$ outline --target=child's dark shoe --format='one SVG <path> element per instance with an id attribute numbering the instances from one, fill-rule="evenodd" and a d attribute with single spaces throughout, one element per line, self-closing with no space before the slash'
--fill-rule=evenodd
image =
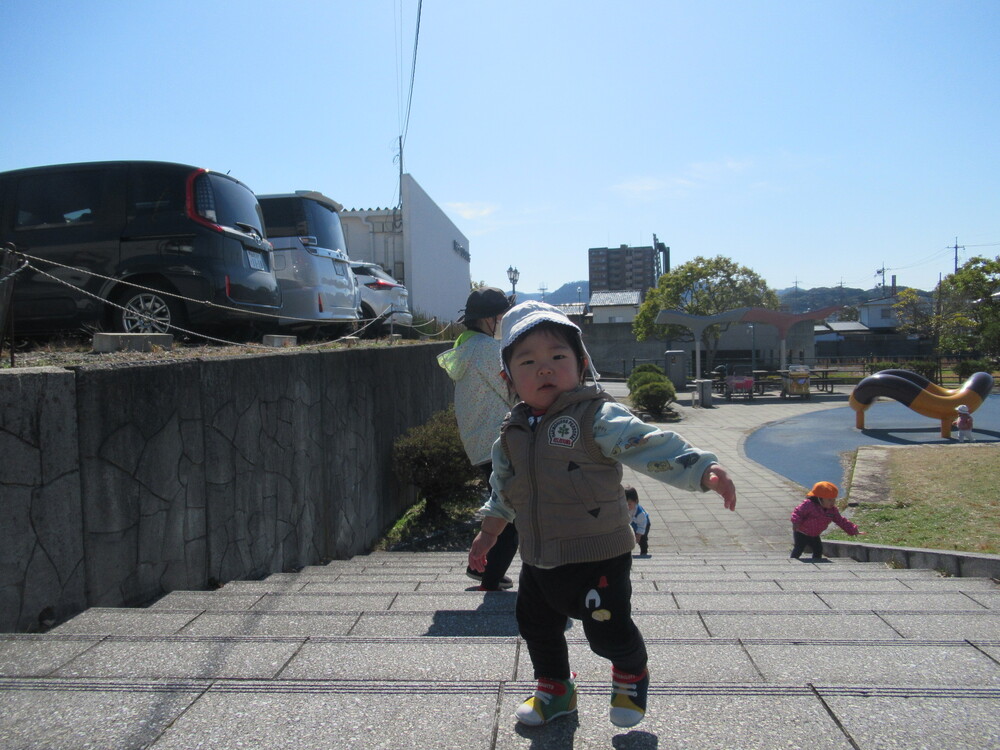
<path id="1" fill-rule="evenodd" d="M 640 675 L 627 674 L 612 668 L 612 691 L 610 712 L 609 719 L 614 725 L 625 728 L 634 726 L 641 722 L 644 717 L 647 705 L 647 698 L 650 679 L 648 668 Z"/>

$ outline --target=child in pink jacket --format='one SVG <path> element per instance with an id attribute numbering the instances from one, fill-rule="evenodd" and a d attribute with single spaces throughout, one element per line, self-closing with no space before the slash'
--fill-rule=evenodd
<path id="1" fill-rule="evenodd" d="M 842 516 L 836 506 L 835 501 L 839 493 L 837 486 L 829 482 L 822 481 L 815 484 L 802 503 L 796 507 L 791 516 L 794 546 L 789 557 L 798 559 L 807 546 L 811 549 L 813 562 L 823 561 L 821 534 L 831 522 L 835 523 L 847 533 L 852 536 L 860 534 L 856 525 Z"/>

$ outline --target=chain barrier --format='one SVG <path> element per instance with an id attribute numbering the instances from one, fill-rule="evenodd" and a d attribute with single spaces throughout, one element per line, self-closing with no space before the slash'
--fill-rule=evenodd
<path id="1" fill-rule="evenodd" d="M 131 310 L 80 287 L 76 286 L 33 265 L 30 261 L 37 261 L 117 284 L 128 286 L 138 290 L 171 297 L 189 303 L 199 304 L 218 309 L 272 319 L 323 325 L 324 321 L 312 319 L 300 318 L 231 307 L 208 301 L 197 300 L 160 289 L 148 287 L 128 281 L 107 276 L 91 271 L 63 264 L 52 260 L 41 258 L 4 246 L 1 250 L 21 256 L 21 264 L 15 271 L 0 279 L 0 283 L 26 269 L 31 270 L 90 298 L 153 323 L 158 322 L 150 316 L 135 310 Z M 369 319 L 358 319 L 363 325 L 350 334 L 326 341 L 299 345 L 302 348 L 317 348 L 340 342 L 347 338 L 354 337 L 395 314 L 390 312 L 389 316 L 379 316 Z M 244 346 L 269 350 L 274 348 L 262 344 L 233 342 L 186 329 L 171 323 L 165 327 L 193 337 L 225 345 Z M 443 327 L 437 334 L 423 334 L 437 336 L 443 334 L 447 327 Z M 435 323 L 436 318 L 426 324 Z"/>
<path id="2" fill-rule="evenodd" d="M 0 286 L 6 282 L 14 277 L 19 273 L 29 266 L 27 259 L 22 259 L 19 266 L 9 273 L 2 277 L 0 277 Z"/>

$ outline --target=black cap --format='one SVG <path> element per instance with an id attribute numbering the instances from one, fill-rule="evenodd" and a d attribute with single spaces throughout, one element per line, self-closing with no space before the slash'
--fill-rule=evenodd
<path id="1" fill-rule="evenodd" d="M 493 317 L 505 313 L 512 305 L 512 301 L 499 289 L 491 287 L 482 287 L 471 292 L 467 300 L 463 315 L 458 319 L 458 323 L 463 323 L 467 320 L 475 320 Z"/>

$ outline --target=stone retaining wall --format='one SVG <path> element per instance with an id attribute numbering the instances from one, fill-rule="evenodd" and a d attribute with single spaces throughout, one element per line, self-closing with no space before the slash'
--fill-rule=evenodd
<path id="1" fill-rule="evenodd" d="M 418 344 L 376 348 L 265 354 L 257 356 L 73 368 L 21 368 L 0 372 L 0 631 L 32 630 L 42 621 L 61 621 L 90 606 L 134 606 L 176 589 L 201 589 L 233 579 L 250 578 L 366 551 L 415 499 L 412 488 L 396 487 L 391 466 L 391 447 L 396 437 L 450 404 L 454 388 L 434 359 L 449 344 Z"/>

